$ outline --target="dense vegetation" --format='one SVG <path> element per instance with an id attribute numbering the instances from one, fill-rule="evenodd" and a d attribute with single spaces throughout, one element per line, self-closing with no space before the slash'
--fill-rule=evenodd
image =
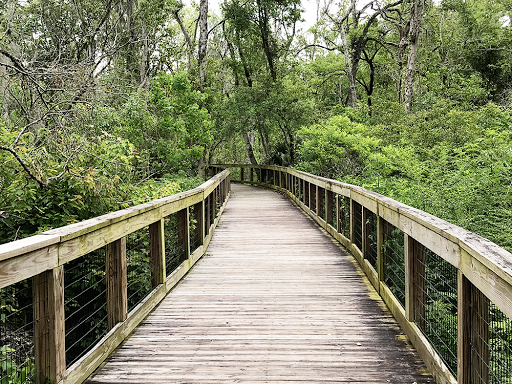
<path id="1" fill-rule="evenodd" d="M 317 0 L 316 24 L 308 30 L 299 27 L 302 15 L 301 0 L 222 0 L 220 14 L 208 13 L 208 0 L 186 6 L 178 0 L 0 0 L 0 244 L 199 185 L 209 163 L 249 162 L 285 165 L 366 187 L 455 223 L 512 250 L 512 119 L 509 112 L 512 99 L 512 0 L 346 0 L 339 3 Z"/>

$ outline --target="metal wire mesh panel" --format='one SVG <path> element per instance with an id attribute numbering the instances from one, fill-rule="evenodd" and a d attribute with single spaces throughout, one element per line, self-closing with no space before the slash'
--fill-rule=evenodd
<path id="1" fill-rule="evenodd" d="M 138 305 L 147 295 L 152 289 L 150 263 L 150 249 L 149 228 L 145 227 L 126 236 L 127 262 L 127 279 L 128 301 L 128 311 L 130 311 Z"/>
<path id="2" fill-rule="evenodd" d="M 489 307 L 489 384 L 512 384 L 512 320 L 503 313 L 494 303 L 490 302 Z"/>
<path id="3" fill-rule="evenodd" d="M 402 231 L 391 224 L 383 220 L 383 240 L 382 251 L 384 259 L 384 281 L 397 300 L 399 301 L 403 308 L 405 308 L 405 269 L 404 246 L 404 234 Z"/>
<path id="4" fill-rule="evenodd" d="M 317 205 L 318 209 L 316 211 L 317 215 L 321 218 L 325 218 L 325 189 L 318 186 L 316 195 L 317 199 Z"/>
<path id="5" fill-rule="evenodd" d="M 364 236 L 365 238 L 364 257 L 368 260 L 376 272 L 377 268 L 377 216 L 372 212 L 365 208 L 364 207 L 365 230 Z"/>
<path id="6" fill-rule="evenodd" d="M 471 319 L 470 335 L 471 355 L 471 365 L 470 380 L 472 384 L 508 384 L 512 383 L 512 321 L 493 303 L 479 291 L 476 287 L 472 286 L 471 295 L 470 315 Z"/>
<path id="7" fill-rule="evenodd" d="M 303 198 L 303 194 L 302 187 L 301 188 L 302 181 L 300 178 L 296 177 L 294 177 L 294 195 L 300 200 L 304 199 Z"/>
<path id="8" fill-rule="evenodd" d="M 416 275 L 414 279 L 415 299 L 415 321 L 419 327 L 455 377 L 457 373 L 457 269 L 423 245 L 414 241 L 414 270 Z"/>
<path id="9" fill-rule="evenodd" d="M 193 252 L 201 245 L 201 241 L 198 237 L 196 232 L 198 223 L 195 217 L 197 207 L 195 206 L 190 206 L 189 210 L 190 214 L 189 222 L 190 234 L 190 246 L 191 252 Z"/>
<path id="10" fill-rule="evenodd" d="M 105 250 L 98 250 L 65 264 L 64 269 L 65 323 L 66 363 L 68 367 L 90 350 L 108 331 L 108 320 L 105 271 Z"/>
<path id="11" fill-rule="evenodd" d="M 350 199 L 347 197 L 338 194 L 338 198 L 339 210 L 339 233 L 343 234 L 346 238 L 350 239 Z"/>
<path id="12" fill-rule="evenodd" d="M 166 272 L 168 277 L 181 263 L 184 253 L 183 247 L 179 244 L 178 239 L 178 223 L 177 214 L 172 214 L 164 218 L 164 226 L 165 248 Z"/>
<path id="13" fill-rule="evenodd" d="M 362 220 L 363 222 L 362 213 L 362 206 L 358 203 L 354 201 L 353 202 L 353 225 L 354 237 L 353 241 L 355 245 L 358 249 L 362 251 Z"/>
<path id="14" fill-rule="evenodd" d="M 33 313 L 32 286 L 32 279 L 28 279 L 19 283 L 0 289 L 0 364 L 1 368 L 0 379 L 0 383 L 32 383 L 35 376 L 33 326 L 34 328 Z"/>

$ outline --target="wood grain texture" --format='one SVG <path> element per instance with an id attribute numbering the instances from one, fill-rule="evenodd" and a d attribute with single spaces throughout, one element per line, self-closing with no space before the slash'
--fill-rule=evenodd
<path id="1" fill-rule="evenodd" d="M 351 258 L 304 215 L 284 196 L 264 189 L 233 185 L 231 197 L 205 256 L 131 335 L 88 383 L 340 383 L 435 383 L 431 376 L 422 374 L 424 367 L 415 351 L 403 342 L 403 336 L 391 314 Z"/>

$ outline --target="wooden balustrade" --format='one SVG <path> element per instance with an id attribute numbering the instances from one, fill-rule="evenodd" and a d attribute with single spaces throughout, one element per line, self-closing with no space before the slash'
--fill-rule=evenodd
<path id="1" fill-rule="evenodd" d="M 166 295 L 204 253 L 230 194 L 230 171 L 215 169 L 220 172 L 198 188 L 75 224 L 53 230 L 22 240 L 0 245 L 0 289 L 33 277 L 33 298 L 36 383 L 81 383 L 92 373 Z M 65 346 L 64 265 L 99 248 L 105 248 L 105 273 L 109 331 L 96 346 L 70 367 L 66 367 Z M 126 236 L 149 225 L 151 282 L 154 290 L 128 314 Z M 168 277 L 166 273 L 164 228 L 164 217 L 177 212 L 178 220 L 178 242 L 184 250 L 179 266 Z M 190 207 L 194 207 L 195 229 L 193 235 L 198 248 L 190 250 Z"/>
<path id="2" fill-rule="evenodd" d="M 286 167 L 257 165 L 219 164 L 217 168 L 247 169 L 263 176 L 257 180 L 241 181 L 247 184 L 269 187 L 286 193 L 291 199 L 352 253 L 415 347 L 439 384 L 450 383 L 486 383 L 497 382 L 490 379 L 489 315 L 491 302 L 508 318 L 509 324 L 512 317 L 512 255 L 492 242 L 479 236 L 424 212 L 360 187 L 320 177 Z M 430 342 L 425 333 L 426 255 L 428 250 L 456 269 L 458 282 L 454 288 L 457 296 L 455 337 L 457 341 L 456 368 L 449 367 Z M 384 223 L 403 232 L 404 294 L 405 299 L 403 306 L 385 282 L 388 267 L 383 245 L 389 236 L 384 233 Z M 350 199 L 350 236 L 345 236 L 345 206 L 342 201 L 345 197 Z M 376 242 L 377 252 L 375 266 L 368 259 L 370 241 Z M 371 222 L 370 215 L 376 215 L 376 223 Z M 335 216 L 333 219 L 333 206 L 335 206 Z M 512 360 L 509 349 L 508 360 Z"/>

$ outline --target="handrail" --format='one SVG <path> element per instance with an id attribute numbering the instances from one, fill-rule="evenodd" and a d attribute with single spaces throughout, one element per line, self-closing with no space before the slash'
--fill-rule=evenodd
<path id="1" fill-rule="evenodd" d="M 24 239 L 0 245 L 0 289 L 34 277 L 34 327 L 36 383 L 81 383 L 89 376 L 166 295 L 205 252 L 221 214 L 230 195 L 230 170 L 225 170 L 194 189 L 108 214 L 78 223 L 55 229 Z M 109 324 L 110 330 L 93 349 L 71 366 L 66 368 L 65 345 L 64 264 L 104 247 L 106 258 L 106 277 Z M 126 236 L 148 225 L 151 238 L 150 264 L 153 289 L 148 296 L 129 313 L 127 303 Z M 180 259 L 180 265 L 171 273 L 166 273 L 164 227 L 165 216 L 177 213 L 179 234 L 178 242 L 184 253 Z M 195 226 L 191 234 L 189 207 L 193 207 Z M 191 251 L 190 236 L 199 245 Z"/>
<path id="2" fill-rule="evenodd" d="M 323 228 L 349 250 L 356 258 L 372 284 L 388 306 L 400 325 L 420 354 L 438 383 L 487 383 L 491 374 L 489 343 L 489 308 L 498 308 L 505 315 L 510 327 L 512 316 L 512 254 L 486 239 L 432 215 L 361 187 L 321 177 L 287 167 L 244 164 L 216 164 L 212 166 L 213 173 L 228 168 L 232 173 L 232 181 L 272 188 L 285 193 Z M 438 255 L 441 264 L 443 259 L 448 268 L 453 268 L 456 278 L 456 285 L 453 289 L 456 297 L 454 339 L 457 346 L 456 360 L 450 370 L 447 361 L 430 342 L 425 329 L 425 296 L 428 292 L 426 277 L 429 272 L 425 255 Z M 385 245 L 386 241 L 392 239 L 391 229 L 403 231 L 402 261 L 403 270 L 403 293 L 396 292 L 401 283 L 393 287 L 391 272 L 387 274 L 392 258 L 390 251 Z M 346 216 L 351 216 L 347 228 L 341 228 Z M 343 199 L 350 203 L 344 209 Z M 507 359 L 512 360 L 510 348 Z M 403 294 L 403 304 L 398 298 Z"/>

